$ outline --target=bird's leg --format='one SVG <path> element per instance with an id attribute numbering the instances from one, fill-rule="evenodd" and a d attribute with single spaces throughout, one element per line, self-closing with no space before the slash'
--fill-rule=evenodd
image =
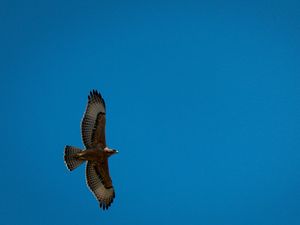
<path id="1" fill-rule="evenodd" d="M 85 151 L 77 153 L 74 155 L 75 160 L 76 159 L 83 160 L 86 160 L 84 156 L 85 155 Z"/>
<path id="2" fill-rule="evenodd" d="M 99 153 L 100 152 L 96 150 L 98 149 L 89 149 L 85 150 L 76 154 L 75 155 L 74 157 L 80 160 L 93 160 L 97 159 Z"/>

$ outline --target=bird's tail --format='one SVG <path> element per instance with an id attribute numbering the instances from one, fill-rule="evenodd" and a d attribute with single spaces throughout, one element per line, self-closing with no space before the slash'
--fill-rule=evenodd
<path id="1" fill-rule="evenodd" d="M 70 171 L 72 171 L 82 164 L 85 160 L 79 159 L 76 154 L 82 152 L 82 150 L 78 148 L 70 146 L 66 146 L 64 150 L 64 161 L 67 167 Z"/>

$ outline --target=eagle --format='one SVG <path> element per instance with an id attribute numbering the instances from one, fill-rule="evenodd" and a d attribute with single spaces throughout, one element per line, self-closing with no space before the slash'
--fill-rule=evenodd
<path id="1" fill-rule="evenodd" d="M 115 193 L 111 178 L 109 173 L 108 158 L 118 152 L 117 150 L 108 148 L 106 144 L 105 134 L 106 114 L 106 109 L 105 102 L 100 93 L 96 90 L 93 90 L 89 93 L 87 106 L 81 123 L 81 136 L 85 147 L 83 150 L 77 147 L 67 145 L 64 149 L 64 161 L 68 169 L 72 171 L 85 162 L 86 162 L 86 181 L 87 185 L 98 201 L 100 206 L 103 210 L 107 210 L 112 203 L 115 197 Z"/>

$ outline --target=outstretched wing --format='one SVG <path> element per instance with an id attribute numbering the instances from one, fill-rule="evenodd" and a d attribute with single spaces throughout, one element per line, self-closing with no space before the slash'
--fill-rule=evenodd
<path id="1" fill-rule="evenodd" d="M 81 125 L 81 133 L 83 142 L 87 149 L 100 146 L 100 147 L 104 148 L 106 147 L 105 132 L 105 125 L 106 121 L 105 114 L 106 110 L 105 109 L 105 103 L 100 93 L 95 90 L 93 90 L 88 97 L 88 102 L 85 113 L 84 114 Z"/>
<path id="2" fill-rule="evenodd" d="M 108 163 L 107 160 L 103 163 L 105 164 L 100 164 L 95 162 L 89 161 L 87 162 L 86 171 L 86 179 L 88 186 L 93 193 L 95 197 L 96 197 L 100 204 L 100 206 L 103 210 L 108 209 L 108 208 L 114 200 L 115 194 L 111 179 L 109 175 L 108 167 Z"/>

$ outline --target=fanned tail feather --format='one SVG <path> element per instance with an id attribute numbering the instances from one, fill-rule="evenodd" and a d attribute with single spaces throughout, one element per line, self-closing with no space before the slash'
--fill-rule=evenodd
<path id="1" fill-rule="evenodd" d="M 75 157 L 77 153 L 81 152 L 82 150 L 78 148 L 70 146 L 66 146 L 64 152 L 64 160 L 67 167 L 70 171 L 72 171 L 82 164 L 84 161 L 85 160 L 81 160 Z"/>

